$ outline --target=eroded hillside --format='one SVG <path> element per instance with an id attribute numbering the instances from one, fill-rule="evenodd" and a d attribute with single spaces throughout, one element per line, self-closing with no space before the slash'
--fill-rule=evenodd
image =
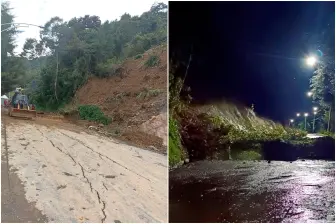
<path id="1" fill-rule="evenodd" d="M 279 124 L 265 118 L 257 116 L 253 110 L 238 104 L 226 101 L 212 103 L 200 105 L 191 104 L 185 105 L 183 109 L 170 118 L 170 150 L 170 164 L 177 164 L 181 159 L 188 158 L 191 160 L 198 160 L 214 158 L 223 159 L 235 159 L 252 158 L 256 159 L 261 158 L 261 142 L 270 141 L 274 141 L 282 139 L 287 140 L 305 136 L 306 133 L 298 130 L 290 129 L 286 128 Z M 185 149 L 184 152 L 179 149 Z"/>
<path id="2" fill-rule="evenodd" d="M 149 50 L 142 55 L 126 60 L 117 71 L 115 75 L 107 78 L 99 78 L 95 77 L 91 78 L 77 91 L 74 101 L 74 105 L 98 105 L 106 116 L 112 118 L 112 123 L 108 125 L 105 129 L 110 132 L 114 133 L 123 139 L 144 147 L 153 146 L 156 148 L 164 148 L 167 143 L 167 54 L 166 45 L 162 45 Z"/>

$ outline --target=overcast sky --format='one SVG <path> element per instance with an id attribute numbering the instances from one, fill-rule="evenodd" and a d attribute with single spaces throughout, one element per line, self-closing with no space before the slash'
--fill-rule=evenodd
<path id="1" fill-rule="evenodd" d="M 168 4 L 168 0 L 96 0 L 92 1 L 74 0 L 7 0 L 10 4 L 11 8 L 13 8 L 12 12 L 15 17 L 15 22 L 30 23 L 30 24 L 43 25 L 53 17 L 57 16 L 67 21 L 74 17 L 81 17 L 85 15 L 95 15 L 100 17 L 101 21 L 120 19 L 121 14 L 128 13 L 133 16 L 140 15 L 144 12 L 149 10 L 152 5 L 156 2 L 163 2 Z M 14 51 L 18 53 L 21 52 L 26 38 L 39 38 L 40 29 L 31 25 L 30 27 L 23 27 L 18 29 L 25 32 L 18 35 L 16 44 L 19 46 Z"/>

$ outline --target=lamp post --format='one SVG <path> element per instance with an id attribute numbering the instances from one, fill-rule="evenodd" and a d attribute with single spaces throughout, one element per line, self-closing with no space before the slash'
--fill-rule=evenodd
<path id="1" fill-rule="evenodd" d="M 295 120 L 291 119 L 289 121 L 289 128 L 291 125 L 291 123 L 295 122 L 293 121 Z"/>
<path id="2" fill-rule="evenodd" d="M 306 122 L 308 115 L 308 113 L 304 113 L 305 121 L 305 132 L 306 130 L 306 126 L 307 122 Z"/>
<path id="3" fill-rule="evenodd" d="M 313 107 L 313 112 L 314 116 L 313 121 L 313 133 L 315 133 L 315 120 L 318 108 L 319 107 Z"/>
<path id="4" fill-rule="evenodd" d="M 298 118 L 302 115 L 299 113 L 297 113 L 296 116 Z M 300 128 L 299 122 L 297 122 L 298 128 Z"/>
<path id="5" fill-rule="evenodd" d="M 312 112 L 314 113 L 313 126 L 313 133 L 315 133 L 315 117 L 317 113 L 317 111 Z"/>

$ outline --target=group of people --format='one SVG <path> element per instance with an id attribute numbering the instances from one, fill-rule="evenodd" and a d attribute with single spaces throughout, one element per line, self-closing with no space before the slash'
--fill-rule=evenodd
<path id="1" fill-rule="evenodd" d="M 18 90 L 16 90 L 12 98 L 11 97 L 11 101 L 10 99 L 5 99 L 4 102 L 4 107 L 9 107 L 10 105 L 14 107 L 18 107 L 17 106 L 19 103 L 21 108 L 23 103 L 22 101 L 21 103 L 22 100 L 20 96 L 22 95 L 20 91 Z"/>

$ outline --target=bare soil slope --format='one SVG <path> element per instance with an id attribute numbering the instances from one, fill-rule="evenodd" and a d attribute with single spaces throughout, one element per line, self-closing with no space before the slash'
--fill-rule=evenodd
<path id="1" fill-rule="evenodd" d="M 122 64 L 121 71 L 116 75 L 106 78 L 90 78 L 86 84 L 77 91 L 75 98 L 76 104 L 85 105 L 98 105 L 107 116 L 111 117 L 113 121 L 107 128 L 110 132 L 121 133 L 121 137 L 125 140 L 130 141 L 140 146 L 147 147 L 151 145 L 157 148 L 162 148 L 166 145 L 167 127 L 166 113 L 167 109 L 167 54 L 166 45 L 156 47 L 144 53 L 142 58 L 136 59 L 128 59 Z M 146 63 L 153 54 L 160 58 L 159 64 L 153 67 L 146 66 Z M 158 128 L 162 128 L 160 134 L 154 134 Z M 150 120 L 154 120 L 159 122 L 146 122 Z M 162 117 L 166 119 L 157 119 Z M 162 130 L 165 130 L 163 134 Z"/>

